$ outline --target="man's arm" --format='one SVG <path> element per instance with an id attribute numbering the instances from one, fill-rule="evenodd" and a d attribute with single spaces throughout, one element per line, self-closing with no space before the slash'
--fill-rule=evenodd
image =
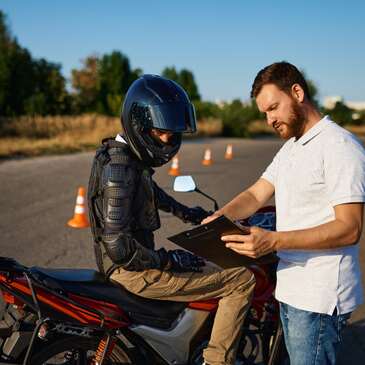
<path id="1" fill-rule="evenodd" d="M 171 250 L 167 252 L 163 247 L 158 250 L 152 250 L 145 247 L 136 240 L 131 229 L 131 223 L 133 219 L 132 207 L 134 198 L 136 184 L 138 183 L 135 171 L 130 166 L 119 164 L 108 164 L 103 171 L 103 180 L 107 183 L 104 187 L 103 194 L 104 203 L 103 208 L 104 227 L 102 235 L 102 242 L 109 257 L 115 265 L 122 266 L 125 270 L 134 271 L 142 271 L 148 269 L 153 269 L 168 270 L 178 272 L 200 272 L 205 264 L 203 259 L 183 250 Z"/>
<path id="2" fill-rule="evenodd" d="M 108 255 L 113 263 L 131 271 L 139 271 L 147 269 L 162 269 L 166 266 L 168 259 L 166 251 L 163 249 L 156 251 L 148 249 L 139 243 L 133 236 L 131 225 L 133 218 L 132 208 L 137 180 L 136 173 L 133 168 L 128 165 L 118 164 L 107 164 L 103 170 L 103 180 L 105 183 L 103 191 L 103 218 L 104 224 L 102 236 L 102 242 Z"/>
<path id="3" fill-rule="evenodd" d="M 220 216 L 224 215 L 228 217 L 233 220 L 239 219 L 243 219 L 248 217 L 254 213 L 263 206 L 273 196 L 274 192 L 274 187 L 268 180 L 261 178 L 246 190 L 241 193 L 220 209 L 211 216 L 205 219 L 202 223 L 207 223 Z"/>
<path id="4" fill-rule="evenodd" d="M 360 237 L 362 229 L 363 213 L 363 203 L 350 203 L 334 206 L 335 218 L 333 221 L 311 228 L 293 231 L 273 232 L 262 229 L 258 227 L 252 227 L 250 235 L 233 235 L 221 237 L 223 241 L 226 242 L 226 246 L 238 253 L 256 258 L 277 250 L 314 250 L 333 249 L 352 245 L 357 243 Z"/>
<path id="5" fill-rule="evenodd" d="M 358 242 L 362 231 L 363 211 L 363 203 L 352 203 L 350 204 L 342 204 L 334 207 L 335 213 L 335 220 L 310 229 L 287 232 L 276 232 L 276 246 L 278 250 L 285 249 L 329 249 L 352 245 Z"/>

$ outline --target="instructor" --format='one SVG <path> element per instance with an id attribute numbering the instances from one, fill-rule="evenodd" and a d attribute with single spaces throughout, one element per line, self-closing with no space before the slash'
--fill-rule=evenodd
<path id="1" fill-rule="evenodd" d="M 260 208 L 275 194 L 277 217 L 277 232 L 272 232 L 253 226 L 249 235 L 232 235 L 221 238 L 228 247 L 238 253 L 256 258 L 276 250 L 280 259 L 277 271 L 276 297 L 280 303 L 281 320 L 283 326 L 286 346 L 289 353 L 291 365 L 334 364 L 342 330 L 351 313 L 363 300 L 359 263 L 359 239 L 362 231 L 363 213 L 363 204 L 365 200 L 365 154 L 361 143 L 350 133 L 335 123 L 327 116 L 322 116 L 311 99 L 305 79 L 295 66 L 284 61 L 267 66 L 258 73 L 253 83 L 251 96 L 255 99 L 259 110 L 266 114 L 267 122 L 286 142 L 258 181 L 214 214 L 203 221 L 205 223 L 223 214 L 233 219 L 248 217 Z"/>

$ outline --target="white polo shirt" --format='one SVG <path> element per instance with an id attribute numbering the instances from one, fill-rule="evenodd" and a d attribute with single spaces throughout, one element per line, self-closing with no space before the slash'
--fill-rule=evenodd
<path id="1" fill-rule="evenodd" d="M 314 227 L 335 219 L 334 205 L 355 202 L 365 202 L 365 151 L 356 137 L 333 122 L 326 116 L 316 124 L 297 141 L 293 138 L 287 141 L 279 151 L 262 176 L 274 186 L 277 215 L 277 231 L 291 231 Z M 299 309 L 320 313 L 332 314 L 336 307 L 338 314 L 352 312 L 363 300 L 363 296 L 357 245 L 328 250 L 283 250 L 278 252 L 280 259 L 277 275 L 276 299 Z"/>

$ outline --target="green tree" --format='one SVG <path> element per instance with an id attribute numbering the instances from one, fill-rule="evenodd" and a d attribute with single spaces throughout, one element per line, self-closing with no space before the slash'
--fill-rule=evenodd
<path id="1" fill-rule="evenodd" d="M 4 115 L 5 113 L 7 97 L 7 88 L 9 81 L 10 73 L 8 65 L 8 54 L 11 43 L 11 39 L 6 22 L 6 18 L 4 13 L 0 9 L 0 115 Z"/>
<path id="2" fill-rule="evenodd" d="M 205 118 L 213 117 L 218 118 L 220 117 L 220 110 L 217 104 L 212 102 L 204 101 L 195 101 L 194 104 L 196 112 L 196 116 L 198 120 Z"/>
<path id="3" fill-rule="evenodd" d="M 318 88 L 313 80 L 307 78 L 306 73 L 302 70 L 300 70 L 303 76 L 306 81 L 308 87 L 308 91 L 311 99 L 315 106 L 319 107 L 318 92 Z"/>
<path id="4" fill-rule="evenodd" d="M 99 58 L 95 55 L 91 55 L 82 61 L 83 67 L 81 70 L 73 69 L 71 72 L 72 87 L 76 91 L 73 97 L 75 105 L 75 111 L 79 113 L 84 112 L 95 111 L 96 109 L 98 94 L 99 74 L 98 76 Z"/>
<path id="5" fill-rule="evenodd" d="M 248 137 L 247 124 L 248 121 L 244 113 L 244 109 L 242 103 L 239 99 L 235 99 L 230 103 L 225 104 L 222 110 L 221 117 L 222 115 L 223 129 L 222 133 L 224 136 L 235 137 Z"/>
<path id="6" fill-rule="evenodd" d="M 70 112 L 70 108 L 68 94 L 66 90 L 66 82 L 60 71 L 61 67 L 59 64 L 51 63 L 43 59 L 33 61 L 33 84 L 34 86 L 30 97 L 24 99 L 25 112 L 28 114 L 38 114 L 42 115 L 51 114 L 53 115 L 58 114 L 62 114 Z"/>
<path id="7" fill-rule="evenodd" d="M 174 66 L 170 67 L 166 67 L 162 72 L 162 76 L 169 79 L 179 83 L 179 75 Z"/>
<path id="8" fill-rule="evenodd" d="M 130 85 L 134 80 L 128 57 L 118 51 L 114 51 L 110 54 L 106 54 L 101 58 L 99 66 L 99 97 L 98 112 L 114 115 L 119 113 L 121 100 Z"/>
<path id="9" fill-rule="evenodd" d="M 318 97 L 318 89 L 314 82 L 311 80 L 307 80 L 306 79 L 307 83 L 309 94 L 313 102 L 318 106 L 319 104 L 317 97 Z"/>
<path id="10" fill-rule="evenodd" d="M 20 115 L 25 113 L 24 103 L 26 99 L 32 95 L 34 84 L 34 69 L 33 61 L 29 52 L 14 42 L 10 47 L 7 57 L 9 74 L 8 77 L 6 89 L 7 97 L 5 101 L 6 104 L 5 111 L 7 115 Z"/>
<path id="11" fill-rule="evenodd" d="M 192 72 L 186 69 L 182 69 L 180 72 L 179 78 L 179 82 L 183 87 L 185 89 L 189 96 L 192 101 L 196 101 L 200 100 L 200 94 L 199 94 L 197 85 L 195 81 L 194 76 Z"/>
<path id="12" fill-rule="evenodd" d="M 244 104 L 237 98 L 230 103 L 224 105 L 221 111 L 221 117 L 223 124 L 223 129 L 222 133 L 224 136 L 237 137 L 249 137 L 248 127 L 250 123 L 255 120 L 262 119 L 263 115 L 259 111 L 255 102 L 251 101 L 250 103 Z"/>
<path id="13" fill-rule="evenodd" d="M 11 116 L 20 115 L 26 113 L 37 113 L 41 114 L 52 113 L 62 113 L 66 109 L 64 104 L 67 99 L 67 93 L 65 87 L 65 80 L 61 74 L 59 65 L 50 63 L 43 59 L 39 60 L 34 60 L 28 50 L 20 46 L 15 38 L 12 37 L 6 23 L 4 13 L 0 12 L 0 115 Z"/>
<path id="14" fill-rule="evenodd" d="M 202 100 L 199 93 L 197 84 L 196 84 L 194 76 L 192 72 L 186 69 L 182 69 L 179 73 L 173 65 L 172 67 L 167 67 L 163 70 L 161 74 L 165 77 L 170 79 L 176 82 L 182 86 L 185 90 L 189 96 L 192 101 L 197 101 Z"/>
<path id="15" fill-rule="evenodd" d="M 126 92 L 133 81 L 137 79 L 141 74 L 142 70 L 138 68 L 134 70 L 131 69 L 128 57 L 118 51 L 114 51 L 110 54 L 106 54 L 99 58 L 95 55 L 87 57 L 83 62 L 83 67 L 79 70 L 72 70 L 72 84 L 75 91 L 74 99 L 79 111 L 83 112 L 90 111 L 111 115 L 118 115 Z"/>
<path id="16" fill-rule="evenodd" d="M 326 109 L 325 113 L 330 115 L 333 120 L 337 123 L 341 125 L 352 124 L 353 120 L 352 116 L 354 112 L 354 110 L 345 105 L 342 101 L 337 101 L 333 109 L 327 110 Z"/>

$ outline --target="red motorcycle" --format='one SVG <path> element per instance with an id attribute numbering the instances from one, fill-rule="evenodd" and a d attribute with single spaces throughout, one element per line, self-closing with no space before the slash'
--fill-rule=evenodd
<path id="1" fill-rule="evenodd" d="M 3 318 L 0 322 L 0 365 L 83 364 L 186 365 L 201 365 L 203 361 L 202 353 L 209 340 L 212 326 L 219 299 L 186 303 L 145 299 L 128 292 L 117 283 L 107 280 L 96 271 L 85 269 L 54 269 L 34 267 L 28 268 L 10 258 L 0 257 L 0 288 L 5 305 Z M 274 297 L 276 262 L 249 266 L 256 278 L 256 284 L 253 301 L 246 318 L 238 352 L 236 364 L 245 365 L 261 364 L 274 365 L 285 364 L 287 359 L 279 317 L 278 304 Z M 275 220 L 275 207 L 267 207 L 244 221 L 244 225 L 257 225 L 266 228 L 274 228 Z"/>

